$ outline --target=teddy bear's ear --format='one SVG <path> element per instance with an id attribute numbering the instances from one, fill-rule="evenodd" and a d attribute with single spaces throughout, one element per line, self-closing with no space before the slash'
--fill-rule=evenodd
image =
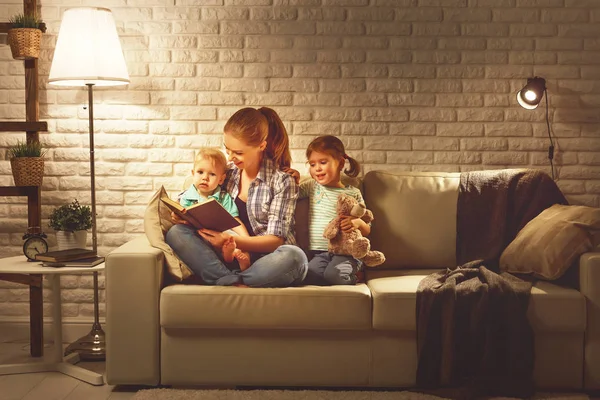
<path id="1" fill-rule="evenodd" d="M 373 222 L 374 218 L 372 211 L 366 208 L 365 213 L 361 218 L 363 220 L 367 223 Z"/>
<path id="2" fill-rule="evenodd" d="M 360 218 L 364 215 L 366 208 L 364 204 L 360 203 L 356 203 L 352 208 L 351 213 L 351 215 L 355 217 Z"/>

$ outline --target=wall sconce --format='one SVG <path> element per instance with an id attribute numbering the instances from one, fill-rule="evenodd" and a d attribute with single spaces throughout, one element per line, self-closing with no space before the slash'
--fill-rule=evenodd
<path id="1" fill-rule="evenodd" d="M 531 110 L 537 108 L 537 107 L 541 101 L 543 96 L 546 91 L 545 79 L 538 77 L 528 78 L 527 83 L 517 94 L 517 101 L 523 108 Z"/>
<path id="2" fill-rule="evenodd" d="M 545 117 L 547 126 L 547 130 L 550 143 L 548 150 L 548 157 L 551 169 L 552 178 L 554 181 L 555 176 L 553 162 L 554 151 L 555 147 L 554 146 L 550 128 L 548 105 L 548 96 L 546 86 L 546 79 L 539 77 L 527 78 L 527 84 L 520 90 L 518 92 L 516 97 L 519 104 L 524 108 L 530 110 L 536 109 L 546 93 L 546 110 Z"/>

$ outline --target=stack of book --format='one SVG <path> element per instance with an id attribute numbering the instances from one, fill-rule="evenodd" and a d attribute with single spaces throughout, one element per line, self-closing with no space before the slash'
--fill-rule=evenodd
<path id="1" fill-rule="evenodd" d="M 104 257 L 97 256 L 96 252 L 92 250 L 76 248 L 77 249 L 71 249 L 55 251 L 44 253 L 36 254 L 36 260 L 42 261 L 42 265 L 48 267 L 93 267 L 103 262 L 104 262 Z"/>

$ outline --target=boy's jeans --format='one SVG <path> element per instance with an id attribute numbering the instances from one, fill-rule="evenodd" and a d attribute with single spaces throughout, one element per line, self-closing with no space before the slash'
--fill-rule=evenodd
<path id="1" fill-rule="evenodd" d="M 308 261 L 305 254 L 299 247 L 291 245 L 282 245 L 273 252 L 262 257 L 255 262 L 245 271 L 235 270 L 230 270 L 217 255 L 212 246 L 201 238 L 192 227 L 184 224 L 176 224 L 166 233 L 166 241 L 186 265 L 208 285 L 231 285 L 240 283 L 253 287 L 283 287 L 300 285 L 306 276 Z"/>

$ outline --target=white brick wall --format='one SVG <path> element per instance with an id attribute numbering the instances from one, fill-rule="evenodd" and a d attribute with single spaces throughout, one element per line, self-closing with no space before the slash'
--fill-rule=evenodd
<path id="1" fill-rule="evenodd" d="M 162 183 L 175 193 L 189 169 L 194 150 L 205 145 L 220 145 L 222 125 L 233 112 L 243 106 L 271 106 L 279 112 L 289 130 L 296 168 L 304 170 L 303 149 L 317 133 L 339 134 L 351 154 L 364 163 L 364 170 L 391 168 L 420 171 L 466 171 L 490 168 L 533 167 L 549 171 L 547 156 L 548 143 L 543 105 L 531 112 L 517 106 L 514 93 L 534 74 L 547 78 L 553 135 L 557 146 L 556 158 L 558 183 L 572 203 L 600 206 L 600 112 L 600 1 L 565 0 L 109 0 L 102 4 L 112 9 L 118 26 L 132 82 L 126 89 L 95 89 L 96 161 L 99 246 L 103 255 L 141 232 L 144 205 Z M 40 117 L 48 122 L 50 132 L 41 136 L 49 146 L 43 192 L 44 218 L 54 206 L 76 197 L 83 203 L 89 202 L 86 90 L 50 88 L 45 84 L 65 2 L 57 0 L 41 0 L 41 15 L 47 25 L 40 62 Z M 5 38 L 0 46 L 0 120 L 25 118 L 23 64 L 12 59 Z M 27 218 L 22 199 L 4 198 L 0 200 L 0 256 L 19 254 Z M 65 315 L 91 316 L 89 281 L 76 277 L 64 281 Z M 27 314 L 27 298 L 22 286 L 0 282 L 0 317 Z M 1 133 L 0 142 L 0 186 L 13 183 L 5 148 L 25 133 Z M 22 11 L 20 1 L 0 2 L 0 16 Z M 98 5 L 92 0 L 82 0 L 82 5 Z"/>

